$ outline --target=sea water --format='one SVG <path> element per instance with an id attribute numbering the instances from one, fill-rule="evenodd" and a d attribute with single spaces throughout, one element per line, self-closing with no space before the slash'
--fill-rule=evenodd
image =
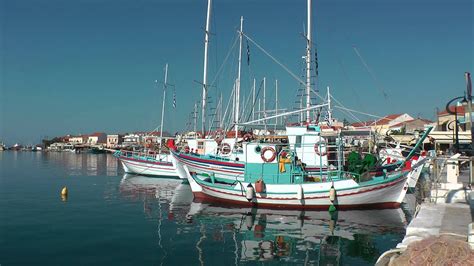
<path id="1" fill-rule="evenodd" d="M 189 185 L 179 179 L 136 176 L 124 173 L 117 159 L 109 154 L 82 154 L 51 152 L 7 152 L 0 152 L 0 265 L 236 265 L 246 264 L 299 265 L 373 265 L 380 254 L 396 246 L 404 236 L 407 219 L 402 209 L 327 212 L 323 211 L 296 211 L 241 208 L 194 201 Z M 60 194 L 65 185 L 68 189 L 68 196 L 63 198 Z"/>

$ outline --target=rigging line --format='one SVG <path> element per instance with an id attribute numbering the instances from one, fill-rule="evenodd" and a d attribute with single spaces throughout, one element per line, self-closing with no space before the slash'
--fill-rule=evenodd
<path id="1" fill-rule="evenodd" d="M 312 106 L 308 108 L 304 108 L 299 110 L 291 111 L 283 113 L 276 115 L 266 117 L 243 123 L 239 124 L 242 125 L 250 125 L 257 122 L 274 119 L 278 117 L 288 116 L 293 114 L 298 113 L 304 112 L 308 110 L 312 110 L 314 109 L 321 108 L 328 105 L 326 102 L 325 104 L 315 105 Z"/>
<path id="2" fill-rule="evenodd" d="M 337 108 L 351 112 L 357 113 L 368 116 L 375 118 L 382 119 L 385 117 L 382 117 L 370 114 L 363 112 L 358 111 L 351 109 L 340 106 L 337 106 L 337 105 L 333 107 Z"/>
<path id="3" fill-rule="evenodd" d="M 381 92 L 382 92 L 385 99 L 385 100 L 389 100 L 388 95 L 385 91 L 376 77 L 374 73 L 370 68 L 364 59 L 355 45 L 352 45 L 353 49 L 358 57 L 359 58 L 366 69 L 375 83 L 375 84 Z"/>
<path id="4" fill-rule="evenodd" d="M 349 76 L 346 70 L 342 61 L 338 54 L 338 63 L 342 70 L 343 76 L 349 83 L 349 84 L 353 84 L 353 83 L 349 77 Z M 365 111 L 363 106 L 361 103 L 359 95 L 356 91 L 352 86 L 349 86 L 349 87 L 354 95 L 355 97 L 355 99 L 360 108 Z"/>
<path id="5" fill-rule="evenodd" d="M 346 109 L 346 112 L 348 108 L 347 108 L 338 100 L 331 95 L 331 98 L 339 104 Z M 360 119 L 353 114 L 349 112 L 348 114 L 357 121 L 359 122 L 363 122 Z"/>
<path id="6" fill-rule="evenodd" d="M 255 105 L 260 94 L 260 92 L 262 88 L 263 84 L 263 79 L 260 83 L 259 88 L 256 95 L 255 96 L 255 101 L 254 101 L 252 106 L 251 106 L 250 110 L 254 110 Z M 251 111 L 246 120 L 247 123 L 249 121 L 252 114 L 252 113 Z"/>
<path id="7" fill-rule="evenodd" d="M 342 107 L 337 106 L 341 109 L 343 108 L 349 111 L 361 114 L 372 117 L 380 119 L 384 118 L 384 117 L 371 114 L 364 112 L 357 111 L 352 109 L 350 109 L 346 107 L 338 100 L 332 95 L 331 94 L 331 98 L 336 101 L 336 102 L 342 106 Z"/>
<path id="8" fill-rule="evenodd" d="M 229 100 L 222 119 L 223 121 L 222 120 L 222 125 L 227 124 L 223 122 L 226 120 L 227 113 L 230 105 L 231 98 L 232 100 L 234 93 L 235 90 L 233 89 L 231 92 L 231 94 L 229 98 Z M 224 131 L 227 131 L 228 128 L 226 127 L 224 127 Z"/>
<path id="9" fill-rule="evenodd" d="M 342 58 L 340 54 L 337 49 L 333 50 L 337 59 L 337 62 L 342 71 L 343 77 L 350 83 L 348 84 L 353 84 L 347 72 L 343 62 L 341 58 Z M 356 102 L 360 108 L 361 110 L 366 111 L 364 107 L 361 103 L 360 97 L 356 90 L 352 87 L 354 86 L 348 86 L 351 90 L 355 97 Z M 332 37 L 335 32 L 334 28 L 331 26 L 328 27 L 328 33 L 329 31 L 328 38 L 334 43 L 338 42 Z M 351 43 L 352 42 L 348 36 L 343 31 L 342 33 L 344 38 L 345 38 L 347 43 Z"/>
<path id="10" fill-rule="evenodd" d="M 227 53 L 226 57 L 225 57 L 223 62 L 219 68 L 219 69 L 216 74 L 213 80 L 210 85 L 210 87 L 214 86 L 215 81 L 216 83 L 217 77 L 221 74 L 219 73 L 223 70 L 224 66 L 227 62 L 227 61 L 232 53 L 231 53 L 238 41 L 238 38 L 235 37 L 234 41 Z"/>
<path id="11" fill-rule="evenodd" d="M 339 104 L 344 108 L 346 113 L 358 122 L 363 123 L 363 121 L 362 121 L 356 116 L 349 111 L 349 110 L 353 111 L 352 110 L 347 108 L 338 100 L 331 95 L 331 98 Z M 340 109 L 342 109 L 341 107 Z M 357 112 L 356 110 L 355 112 Z"/>
<path id="12" fill-rule="evenodd" d="M 357 117 L 349 111 L 345 110 L 346 109 L 341 109 L 341 112 L 346 114 L 350 117 L 352 117 L 355 121 L 361 123 L 365 123 L 362 121 Z M 337 108 L 339 108 L 339 106 L 334 106 Z"/>
<path id="13" fill-rule="evenodd" d="M 241 34 L 244 36 L 258 48 L 271 59 L 277 64 L 290 74 L 295 80 L 302 84 L 306 84 L 306 82 L 301 79 L 288 68 L 282 63 L 274 57 L 267 51 L 257 43 L 254 40 L 244 33 Z"/>

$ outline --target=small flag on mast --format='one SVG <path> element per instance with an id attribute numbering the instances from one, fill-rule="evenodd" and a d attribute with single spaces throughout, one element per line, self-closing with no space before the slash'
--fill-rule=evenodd
<path id="1" fill-rule="evenodd" d="M 466 81 L 467 87 L 467 94 L 468 100 L 472 100 L 472 86 L 471 77 L 469 72 L 465 72 Z"/>
<path id="2" fill-rule="evenodd" d="M 176 108 L 176 93 L 174 89 L 173 92 L 173 108 Z"/>
<path id="3" fill-rule="evenodd" d="M 248 40 L 247 41 L 247 63 L 249 66 L 250 62 L 250 50 Z"/>

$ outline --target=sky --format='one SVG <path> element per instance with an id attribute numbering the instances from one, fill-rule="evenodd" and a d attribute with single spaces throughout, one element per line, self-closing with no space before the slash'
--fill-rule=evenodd
<path id="1" fill-rule="evenodd" d="M 164 131 L 175 132 L 185 129 L 195 102 L 202 97 L 204 35 L 207 0 L 0 0 L 0 142 L 31 144 L 39 143 L 42 138 L 73 134 L 86 134 L 99 131 L 110 133 L 154 130 L 160 123 L 165 63 L 169 65 Z M 472 0 L 313 0 L 313 36 L 318 55 L 318 76 L 316 85 L 323 97 L 329 85 L 332 93 L 345 107 L 380 116 L 395 113 L 407 113 L 434 120 L 436 107 L 442 108 L 452 98 L 463 95 L 465 88 L 464 72 L 474 72 L 474 5 Z M 210 101 L 209 106 L 215 105 L 221 93 L 226 106 L 237 74 L 237 47 L 231 48 L 236 39 L 240 16 L 244 16 L 244 32 L 298 76 L 304 75 L 303 56 L 305 52 L 306 0 L 214 0 L 212 10 L 208 76 Z M 254 77 L 259 85 L 264 76 L 267 82 L 267 110 L 275 107 L 275 80 L 278 80 L 278 108 L 292 109 L 297 99 L 299 84 L 290 74 L 270 59 L 253 44 L 249 42 L 250 62 L 246 59 L 247 42 L 244 40 L 244 58 L 242 66 L 242 98 L 249 97 Z M 176 108 L 172 107 L 173 91 L 176 95 Z M 347 114 L 334 112 L 341 120 Z M 358 115 L 360 121 L 371 118 Z"/>

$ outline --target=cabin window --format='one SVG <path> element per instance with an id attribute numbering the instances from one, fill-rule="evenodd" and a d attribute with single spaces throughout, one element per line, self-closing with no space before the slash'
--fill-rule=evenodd
<path id="1" fill-rule="evenodd" d="M 296 148 L 301 148 L 302 138 L 302 136 L 296 136 L 296 140 L 295 145 Z"/>
<path id="2" fill-rule="evenodd" d="M 197 149 L 199 150 L 204 149 L 204 142 L 200 142 L 202 141 L 198 142 Z"/>

